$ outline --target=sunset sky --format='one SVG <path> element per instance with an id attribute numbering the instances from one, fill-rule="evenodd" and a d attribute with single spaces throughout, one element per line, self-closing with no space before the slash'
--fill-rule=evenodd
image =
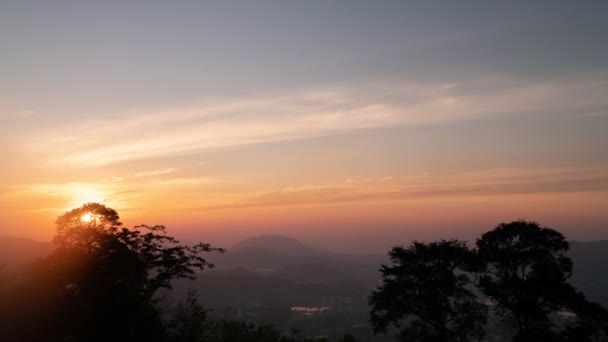
<path id="1" fill-rule="evenodd" d="M 573 240 L 608 239 L 608 1 L 496 1 L 420 2 L 406 1 L 54 1 L 19 1 L 0 1 L 0 234 L 47 240 L 53 236 L 55 217 L 90 200 L 116 208 L 126 224 L 165 224 L 177 237 L 200 239 L 227 246 L 242 238 L 263 233 L 284 234 L 335 250 L 373 252 L 414 239 L 473 238 L 504 220 L 529 219 L 557 229 Z"/>

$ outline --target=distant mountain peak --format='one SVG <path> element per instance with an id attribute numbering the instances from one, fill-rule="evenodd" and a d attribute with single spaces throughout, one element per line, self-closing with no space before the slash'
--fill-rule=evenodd
<path id="1" fill-rule="evenodd" d="M 243 240 L 234 245 L 231 250 L 260 249 L 266 250 L 289 256 L 316 256 L 322 254 L 327 254 L 327 252 L 313 248 L 304 244 L 298 240 L 287 236 L 267 234 L 265 235 L 254 236 Z"/>

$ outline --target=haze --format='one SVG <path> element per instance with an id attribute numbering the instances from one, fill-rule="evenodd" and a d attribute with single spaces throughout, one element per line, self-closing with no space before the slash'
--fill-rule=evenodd
<path id="1" fill-rule="evenodd" d="M 48 240 L 54 235 L 54 218 L 87 202 L 100 202 L 117 210 L 126 224 L 166 224 L 174 235 L 225 246 L 255 234 L 282 234 L 333 250 L 356 253 L 383 252 L 391 245 L 417 239 L 472 238 L 501 222 L 522 219 L 538 221 L 576 240 L 608 239 L 608 22 L 606 1 L 572 2 L 451 2 L 441 5 L 423 1 L 340 2 L 314 1 L 293 2 L 111 1 L 90 2 L 58 1 L 47 7 L 32 1 L 3 1 L 0 7 L 0 211 L 0 234 Z"/>

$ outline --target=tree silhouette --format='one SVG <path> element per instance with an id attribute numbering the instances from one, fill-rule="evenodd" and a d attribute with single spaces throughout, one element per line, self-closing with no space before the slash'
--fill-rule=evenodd
<path id="1" fill-rule="evenodd" d="M 141 283 L 136 285 L 148 300 L 161 288 L 171 288 L 171 279 L 193 278 L 197 271 L 214 266 L 201 256 L 205 252 L 223 252 L 223 249 L 211 247 L 209 244 L 199 243 L 192 246 L 180 244 L 178 240 L 166 234 L 166 228 L 161 225 L 150 226 L 146 225 L 139 225 L 131 229 L 123 228 L 118 215 L 113 209 L 97 203 L 88 203 L 81 207 L 72 210 L 59 217 L 56 222 L 57 226 L 57 234 L 54 239 L 59 251 L 68 250 L 105 260 L 112 260 L 111 258 L 122 258 L 122 262 L 114 259 L 111 265 L 116 268 L 122 263 L 132 266 L 124 275 L 139 276 Z M 136 279 L 130 279 L 130 284 Z M 87 216 L 86 221 L 82 218 Z"/>
<path id="2" fill-rule="evenodd" d="M 183 278 L 193 278 L 196 271 L 214 266 L 201 256 L 203 252 L 222 251 L 207 244 L 184 245 L 166 233 L 164 226 L 137 226 L 133 229 L 123 228 L 116 211 L 96 203 L 90 203 L 72 210 L 57 218 L 57 234 L 54 239 L 57 249 L 46 258 L 32 265 L 24 274 L 22 284 L 14 293 L 19 300 L 14 303 L 13 321 L 24 326 L 14 326 L 13 333 L 19 340 L 36 341 L 161 341 L 165 339 L 162 318 L 155 306 L 154 294 L 161 288 L 171 288 L 171 280 Z"/>
<path id="3" fill-rule="evenodd" d="M 322 338 L 311 338 L 300 336 L 298 330 L 292 330 L 292 335 L 286 335 L 275 327 L 271 325 L 257 325 L 243 321 L 233 320 L 224 318 L 220 319 L 210 319 L 208 310 L 198 303 L 196 292 L 190 291 L 185 300 L 180 302 L 176 308 L 175 312 L 168 324 L 169 337 L 168 341 L 173 342 L 329 342 L 329 340 Z M 338 342 L 358 342 L 352 335 L 345 334 Z"/>
<path id="4" fill-rule="evenodd" d="M 483 327 L 486 321 L 487 309 L 483 304 L 477 302 L 475 295 L 468 286 L 472 281 L 466 272 L 474 263 L 474 256 L 463 242 L 453 240 L 425 243 L 415 242 L 409 247 L 394 247 L 389 253 L 393 266 L 383 265 L 381 269 L 383 284 L 370 296 L 371 312 L 371 321 L 375 332 L 386 331 L 391 324 L 401 328 L 400 334 L 401 340 L 414 341 L 465 341 L 482 338 L 484 334 Z"/>
<path id="5" fill-rule="evenodd" d="M 484 268 L 480 278 L 479 285 L 483 292 L 497 303 L 498 312 L 508 323 L 516 328 L 515 340 L 553 340 L 558 338 L 550 315 L 563 310 L 574 312 L 579 318 L 577 324 L 566 329 L 562 337 L 586 335 L 588 337 L 597 332 L 599 326 L 606 315 L 606 311 L 600 306 L 589 302 L 566 281 L 572 274 L 572 261 L 566 254 L 570 246 L 562 234 L 552 229 L 540 227 L 536 222 L 516 221 L 509 223 L 503 223 L 493 230 L 484 234 L 477 241 L 477 255 Z"/>
<path id="6" fill-rule="evenodd" d="M 53 242 L 60 248 L 76 248 L 85 251 L 90 254 L 96 249 L 100 248 L 100 243 L 108 236 L 115 235 L 122 227 L 118 213 L 114 210 L 98 203 L 87 203 L 81 207 L 73 209 L 57 218 L 56 223 L 57 230 Z"/>
<path id="7" fill-rule="evenodd" d="M 170 342 L 193 342 L 207 340 L 209 339 L 209 310 L 205 309 L 202 305 L 198 303 L 198 295 L 196 291 L 190 290 L 187 294 L 186 298 L 178 303 L 167 325 L 167 329 L 170 337 Z"/>

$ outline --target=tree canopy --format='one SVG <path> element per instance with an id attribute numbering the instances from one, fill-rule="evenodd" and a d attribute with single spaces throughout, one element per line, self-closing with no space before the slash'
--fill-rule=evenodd
<path id="1" fill-rule="evenodd" d="M 496 302 L 499 311 L 506 322 L 516 328 L 516 338 L 522 340 L 557 338 L 552 315 L 565 311 L 574 313 L 582 320 L 588 320 L 591 314 L 601 321 L 601 308 L 587 301 L 582 293 L 577 292 L 567 281 L 572 274 L 573 266 L 572 261 L 566 254 L 569 248 L 569 243 L 562 234 L 552 229 L 542 227 L 535 222 L 515 221 L 498 225 L 495 229 L 484 234 L 476 242 L 479 262 L 483 264 L 479 285 L 484 294 Z"/>
<path id="2" fill-rule="evenodd" d="M 408 247 L 395 247 L 388 253 L 393 264 L 389 266 L 383 265 L 381 269 L 383 284 L 369 297 L 372 305 L 371 321 L 376 332 L 385 331 L 392 322 L 401 328 L 400 335 L 402 339 L 410 341 L 464 341 L 480 339 L 484 334 L 483 327 L 486 321 L 486 307 L 476 301 L 476 296 L 468 286 L 471 282 L 470 275 L 466 273 L 473 261 L 473 255 L 463 242 L 452 240 L 428 243 L 415 242 Z"/>
<path id="3" fill-rule="evenodd" d="M 214 266 L 203 257 L 203 253 L 224 250 L 202 243 L 191 245 L 182 244 L 167 234 L 165 226 L 153 226 L 141 225 L 130 229 L 123 226 L 116 211 L 99 203 L 90 203 L 65 213 L 57 219 L 57 234 L 54 239 L 57 248 L 47 257 L 31 265 L 22 277 L 22 284 L 14 290 L 9 321 L 18 324 L 8 329 L 21 340 L 34 341 L 132 341 L 136 340 L 163 341 L 164 332 L 162 318 L 156 309 L 154 296 L 160 288 L 171 288 L 171 280 L 183 278 L 193 278 L 197 272 Z"/>
<path id="4" fill-rule="evenodd" d="M 608 311 L 600 305 L 589 301 L 568 282 L 573 270 L 573 264 L 567 253 L 570 244 L 561 233 L 533 222 L 515 221 L 500 224 L 494 229 L 483 234 L 476 242 L 476 249 L 469 250 L 463 241 L 445 241 L 426 243 L 414 242 L 408 247 L 395 247 L 388 252 L 393 265 L 381 267 L 383 284 L 371 296 L 371 321 L 376 332 L 384 331 L 392 325 L 398 327 L 400 338 L 405 341 L 455 341 L 478 340 L 483 337 L 488 311 L 482 303 L 488 302 L 494 307 L 493 316 L 501 319 L 506 326 L 514 328 L 513 341 L 592 341 L 605 339 L 608 328 Z M 570 319 L 560 319 L 560 315 L 568 315 Z"/>
<path id="5" fill-rule="evenodd" d="M 161 225 L 138 225 L 131 229 L 123 227 L 115 210 L 98 203 L 88 203 L 79 208 L 74 209 L 59 217 L 56 222 L 57 228 L 57 234 L 53 241 L 57 244 L 59 253 L 67 251 L 84 254 L 90 257 L 108 261 L 108 266 L 116 267 L 129 265 L 130 270 L 124 274 L 131 277 L 138 275 L 140 283 L 136 285 L 148 300 L 161 288 L 171 288 L 171 280 L 185 278 L 192 278 L 196 272 L 214 266 L 201 256 L 206 252 L 223 252 L 223 249 L 215 248 L 205 243 L 200 243 L 193 245 L 180 244 L 176 239 L 166 234 L 166 227 Z"/>

